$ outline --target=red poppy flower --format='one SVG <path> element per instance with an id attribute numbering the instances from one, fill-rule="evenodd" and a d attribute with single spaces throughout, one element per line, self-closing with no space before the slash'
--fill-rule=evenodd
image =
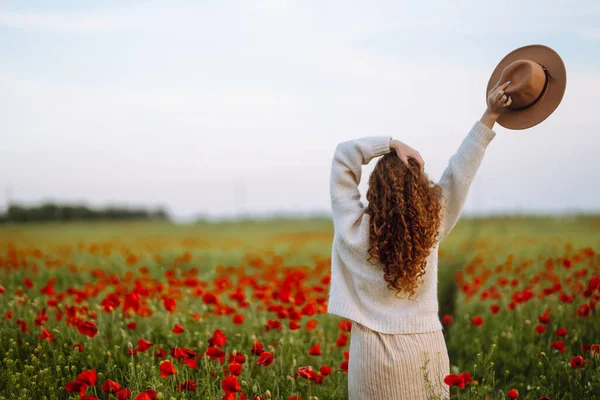
<path id="1" fill-rule="evenodd" d="M 166 310 L 170 313 L 173 313 L 175 309 L 176 304 L 176 300 L 172 298 L 166 297 L 164 297 L 163 300 L 163 305 Z"/>
<path id="2" fill-rule="evenodd" d="M 210 346 L 216 346 L 221 347 L 225 346 L 227 340 L 226 336 L 223 332 L 218 329 L 216 329 L 213 334 L 213 337 L 208 339 L 208 342 Z"/>
<path id="3" fill-rule="evenodd" d="M 562 337 L 566 336 L 568 332 L 567 331 L 565 328 L 560 328 L 556 330 L 556 335 Z"/>
<path id="4" fill-rule="evenodd" d="M 140 295 L 137 293 L 133 292 L 125 295 L 125 301 L 123 307 L 124 311 L 131 309 L 135 312 L 139 312 L 138 311 L 140 307 Z"/>
<path id="5" fill-rule="evenodd" d="M 546 331 L 546 327 L 543 325 L 537 325 L 535 328 L 536 332 L 539 334 L 541 334 L 545 332 Z"/>
<path id="6" fill-rule="evenodd" d="M 512 399 L 516 399 L 519 398 L 519 394 L 517 389 L 511 388 L 507 393 L 508 397 Z"/>
<path id="7" fill-rule="evenodd" d="M 179 359 L 181 358 L 185 360 L 186 359 L 194 359 L 196 356 L 196 352 L 190 349 L 186 348 L 176 348 L 172 353 L 172 354 L 175 359 Z"/>
<path id="8" fill-rule="evenodd" d="M 88 385 L 80 381 L 76 380 L 77 381 L 68 382 L 65 386 L 65 390 L 70 393 L 79 393 L 81 398 L 82 397 L 83 397 L 88 387 Z"/>
<path id="9" fill-rule="evenodd" d="M 155 344 L 142 338 L 141 337 L 138 341 L 137 346 L 137 350 L 140 352 L 144 352 L 154 345 Z"/>
<path id="10" fill-rule="evenodd" d="M 122 388 L 124 389 L 120 389 L 116 394 L 116 399 L 119 400 L 128 400 L 130 399 L 132 394 L 131 393 L 130 389 L 126 388 Z"/>
<path id="11" fill-rule="evenodd" d="M 320 344 L 316 344 L 312 346 L 309 351 L 309 355 L 316 356 L 323 354 L 321 353 Z"/>
<path id="12" fill-rule="evenodd" d="M 135 330 L 137 326 L 137 323 L 135 322 L 131 322 L 126 325 L 129 330 Z"/>
<path id="13" fill-rule="evenodd" d="M 552 345 L 552 347 L 564 353 L 566 351 L 565 348 L 565 343 L 561 341 L 553 341 L 551 345 Z"/>
<path id="14" fill-rule="evenodd" d="M 156 392 L 152 389 L 147 389 L 136 396 L 135 400 L 155 400 L 157 396 Z"/>
<path id="15" fill-rule="evenodd" d="M 542 314 L 544 315 L 538 316 L 538 318 L 539 322 L 543 324 L 548 325 L 550 323 L 550 319 L 547 314 Z"/>
<path id="16" fill-rule="evenodd" d="M 183 326 L 179 324 L 175 324 L 174 328 L 173 328 L 172 332 L 176 334 L 180 334 L 180 333 L 184 332 L 184 328 Z"/>
<path id="17" fill-rule="evenodd" d="M 40 293 L 43 294 L 47 294 L 45 295 L 51 296 L 55 294 L 55 291 L 52 285 L 46 285 L 40 289 Z"/>
<path id="18" fill-rule="evenodd" d="M 92 338 L 97 334 L 98 330 L 97 326 L 92 322 L 88 321 L 86 322 L 82 322 L 77 325 L 77 328 L 80 333 L 83 334 Z"/>
<path id="19" fill-rule="evenodd" d="M 339 367 L 341 369 L 346 373 L 348 373 L 349 354 L 349 352 L 345 350 L 344 353 L 345 361 L 342 362 Z"/>
<path id="20" fill-rule="evenodd" d="M 472 318 L 472 322 L 471 320 L 473 326 L 479 326 L 483 325 L 484 322 L 482 317 L 480 316 L 476 316 Z"/>
<path id="21" fill-rule="evenodd" d="M 470 383 L 472 377 L 470 373 L 468 372 L 464 372 L 458 375 L 454 374 L 447 375 L 444 379 L 444 383 L 445 383 L 450 386 L 456 386 L 462 389 L 468 384 Z"/>
<path id="22" fill-rule="evenodd" d="M 459 376 L 463 381 L 465 384 L 465 385 L 470 383 L 472 378 L 472 377 L 471 373 L 467 372 L 462 372 L 464 373 L 459 374 Z"/>
<path id="23" fill-rule="evenodd" d="M 589 305 L 595 306 L 595 302 L 593 300 L 588 304 L 586 303 L 581 305 L 578 309 L 576 313 L 577 316 L 580 316 L 585 318 L 589 317 L 589 315 L 593 308 Z"/>
<path id="24" fill-rule="evenodd" d="M 162 361 L 160 365 L 161 378 L 165 379 L 166 378 L 177 373 L 177 371 L 174 365 L 169 361 Z"/>
<path id="25" fill-rule="evenodd" d="M 336 346 L 339 347 L 343 347 L 347 345 L 348 343 L 348 335 L 342 332 L 340 332 L 339 336 L 336 342 Z"/>
<path id="26" fill-rule="evenodd" d="M 28 326 L 25 320 L 21 318 L 15 321 L 16 325 L 17 325 L 20 327 L 20 331 L 23 332 L 29 332 Z"/>
<path id="27" fill-rule="evenodd" d="M 210 293 L 205 293 L 202 299 L 205 304 L 216 304 L 218 303 L 218 299 L 217 298 L 214 294 Z"/>
<path id="28" fill-rule="evenodd" d="M 49 318 L 47 315 L 43 314 L 39 315 L 37 315 L 34 321 L 35 326 L 40 327 L 43 325 L 45 325 Z M 45 313 L 45 309 L 43 309 L 44 311 Z"/>
<path id="29" fill-rule="evenodd" d="M 45 328 L 43 328 L 43 329 L 39 337 L 39 338 L 43 340 L 43 339 L 47 339 L 51 341 L 55 340 L 54 339 L 54 336 Z"/>
<path id="30" fill-rule="evenodd" d="M 341 320 L 338 325 L 339 329 L 343 331 L 350 332 L 352 327 L 352 322 L 347 320 Z"/>
<path id="31" fill-rule="evenodd" d="M 273 329 L 281 330 L 281 322 L 277 320 L 267 320 L 267 322 L 264 326 L 264 330 L 267 331 L 269 331 Z"/>
<path id="32" fill-rule="evenodd" d="M 500 309 L 500 306 L 496 305 L 498 304 L 494 304 L 490 306 L 490 311 L 491 309 L 492 314 L 495 314 L 494 315 L 498 313 Z"/>
<path id="33" fill-rule="evenodd" d="M 303 315 L 310 317 L 314 315 L 316 311 L 316 307 L 314 303 L 310 302 L 303 306 L 300 312 Z"/>
<path id="34" fill-rule="evenodd" d="M 586 363 L 584 358 L 580 356 L 574 356 L 570 361 L 571 367 L 574 368 L 579 368 L 584 366 L 585 364 Z"/>
<path id="35" fill-rule="evenodd" d="M 191 391 L 196 392 L 197 390 L 197 383 L 191 380 L 186 380 L 178 385 L 178 389 L 180 392 L 187 391 Z"/>
<path id="36" fill-rule="evenodd" d="M 235 314 L 232 319 L 234 324 L 239 325 L 243 323 L 244 321 L 244 315 L 240 314 Z"/>
<path id="37" fill-rule="evenodd" d="M 563 292 L 559 296 L 559 300 L 564 303 L 572 303 L 574 299 L 574 297 L 573 296 Z"/>
<path id="38" fill-rule="evenodd" d="M 242 365 L 238 363 L 234 362 L 228 365 L 228 369 L 230 373 L 231 372 L 232 375 L 238 376 L 241 374 L 242 370 Z"/>
<path id="39" fill-rule="evenodd" d="M 120 384 L 109 379 L 101 386 L 101 388 L 106 394 L 115 393 L 117 392 L 121 389 Z"/>
<path id="40" fill-rule="evenodd" d="M 260 356 L 260 355 L 263 351 L 263 344 L 259 341 L 257 341 L 257 342 L 253 344 L 251 348 L 251 352 L 255 355 Z"/>
<path id="41" fill-rule="evenodd" d="M 237 353 L 235 355 L 231 354 L 229 354 L 228 362 L 230 363 L 234 362 L 239 364 L 243 364 L 246 362 L 246 358 L 242 353 L 236 352 Z"/>
<path id="42" fill-rule="evenodd" d="M 321 375 L 326 376 L 330 374 L 331 374 L 332 370 L 331 367 L 327 366 L 322 366 L 319 371 L 320 371 Z"/>
<path id="43" fill-rule="evenodd" d="M 464 384 L 463 380 L 457 375 L 455 374 L 451 374 L 444 377 L 444 383 L 448 385 L 449 386 L 461 386 L 461 388 L 464 388 Z"/>
<path id="44" fill-rule="evenodd" d="M 215 347 L 209 347 L 206 352 L 206 355 L 212 359 L 217 359 L 225 356 L 225 352 L 222 350 Z"/>
<path id="45" fill-rule="evenodd" d="M 307 379 L 315 382 L 320 384 L 323 380 L 323 376 L 320 375 L 315 372 L 312 368 L 312 366 L 306 366 L 304 367 L 300 367 L 297 374 Z"/>
<path id="46" fill-rule="evenodd" d="M 156 358 L 162 358 L 166 357 L 166 353 L 164 349 L 160 348 L 157 348 L 159 349 L 155 351 L 154 356 Z"/>
<path id="47" fill-rule="evenodd" d="M 442 319 L 442 323 L 447 324 L 451 324 L 453 322 L 453 318 L 450 315 L 446 314 L 445 314 Z"/>
<path id="48" fill-rule="evenodd" d="M 268 366 L 272 364 L 274 358 L 272 353 L 264 351 L 263 351 L 260 356 L 258 360 L 257 359 L 257 364 L 265 366 Z"/>
<path id="49" fill-rule="evenodd" d="M 75 349 L 80 352 L 84 352 L 84 347 L 80 344 L 74 344 L 72 347 L 74 351 Z"/>
<path id="50" fill-rule="evenodd" d="M 197 363 L 195 359 L 196 358 L 192 359 L 187 358 L 189 359 L 182 359 L 180 363 L 180 364 L 184 364 L 193 369 L 196 368 L 197 368 Z"/>
<path id="51" fill-rule="evenodd" d="M 310 331 L 314 330 L 317 326 L 318 325 L 318 321 L 314 319 L 310 320 L 306 323 L 306 330 L 310 332 Z"/>
<path id="52" fill-rule="evenodd" d="M 97 376 L 95 370 L 86 370 L 82 372 L 77 376 L 77 380 L 82 382 L 85 383 L 90 386 L 94 386 L 96 383 Z"/>
<path id="53" fill-rule="evenodd" d="M 299 324 L 295 321 L 290 321 L 289 324 L 289 329 L 292 330 L 297 330 L 301 328 L 301 325 Z"/>
<path id="54" fill-rule="evenodd" d="M 240 392 L 243 390 L 242 389 L 237 377 L 231 375 L 226 377 L 221 381 L 221 385 L 226 394 L 229 393 L 236 392 Z"/>

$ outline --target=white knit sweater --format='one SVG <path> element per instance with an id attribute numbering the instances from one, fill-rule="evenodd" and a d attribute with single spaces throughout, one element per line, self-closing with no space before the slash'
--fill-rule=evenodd
<path id="1" fill-rule="evenodd" d="M 328 307 L 328 312 L 357 322 L 375 331 L 390 334 L 416 333 L 443 330 L 438 314 L 437 284 L 439 240 L 435 245 L 428 258 L 423 283 L 415 289 L 417 297 L 411 300 L 395 298 L 396 291 L 388 289 L 384 279 L 382 265 L 372 260 L 368 263 L 369 233 L 369 216 L 361 201 L 358 186 L 361 176 L 361 167 L 376 157 L 390 152 L 390 136 L 373 136 L 340 143 L 337 147 L 332 161 L 330 191 L 335 234 L 332 247 L 331 280 Z M 442 187 L 444 203 L 439 238 L 443 238 L 452 230 L 458 219 L 469 189 L 484 155 L 486 147 L 497 134 L 477 120 L 462 142 L 457 151 L 451 158 L 438 184 Z"/>

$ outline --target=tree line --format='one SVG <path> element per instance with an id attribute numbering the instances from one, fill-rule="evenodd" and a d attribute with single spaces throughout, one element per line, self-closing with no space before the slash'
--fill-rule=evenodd
<path id="1" fill-rule="evenodd" d="M 16 222 L 15 223 L 27 222 L 50 221 L 72 221 L 95 220 L 100 221 L 115 220 L 169 220 L 170 218 L 167 212 L 161 208 L 150 210 L 139 208 L 115 207 L 109 207 L 98 209 L 94 209 L 84 205 L 75 205 L 47 203 L 39 206 L 27 206 L 16 204 L 11 204 L 3 214 L 0 214 L 0 223 Z"/>

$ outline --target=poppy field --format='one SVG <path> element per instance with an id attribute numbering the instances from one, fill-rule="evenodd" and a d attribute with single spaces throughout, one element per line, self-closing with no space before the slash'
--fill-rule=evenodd
<path id="1" fill-rule="evenodd" d="M 322 400 L 346 398 L 351 322 L 326 313 L 329 281 L 332 222 L 325 219 L 184 225 L 161 223 L 80 223 L 0 226 L 0 400 L 99 399 L 245 399 Z M 451 363 L 451 373 L 445 378 L 453 399 L 600 399 L 600 216 L 462 219 L 440 246 L 438 278 L 440 313 Z"/>

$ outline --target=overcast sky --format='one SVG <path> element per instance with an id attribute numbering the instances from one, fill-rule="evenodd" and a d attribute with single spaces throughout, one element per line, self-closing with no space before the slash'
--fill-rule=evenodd
<path id="1" fill-rule="evenodd" d="M 510 131 L 496 125 L 497 137 L 491 142 L 466 203 L 464 213 L 515 211 L 557 212 L 600 209 L 600 4 L 595 0 L 566 2 L 562 0 L 489 2 L 485 1 L 302 1 L 298 0 L 238 1 L 0 1 L 0 206 L 9 202 L 39 203 L 44 200 L 87 203 L 95 207 L 113 203 L 141 206 L 163 206 L 180 219 L 197 215 L 230 216 L 237 213 L 300 212 L 329 212 L 329 168 L 336 143 L 361 136 L 388 134 L 418 149 L 425 160 L 427 173 L 436 182 L 467 132 L 485 109 L 485 88 L 491 71 L 504 55 L 516 47 L 540 42 L 558 50 L 567 66 L 568 82 L 563 104 L 544 123 L 526 131 Z M 364 168 L 362 194 L 372 165 Z"/>

